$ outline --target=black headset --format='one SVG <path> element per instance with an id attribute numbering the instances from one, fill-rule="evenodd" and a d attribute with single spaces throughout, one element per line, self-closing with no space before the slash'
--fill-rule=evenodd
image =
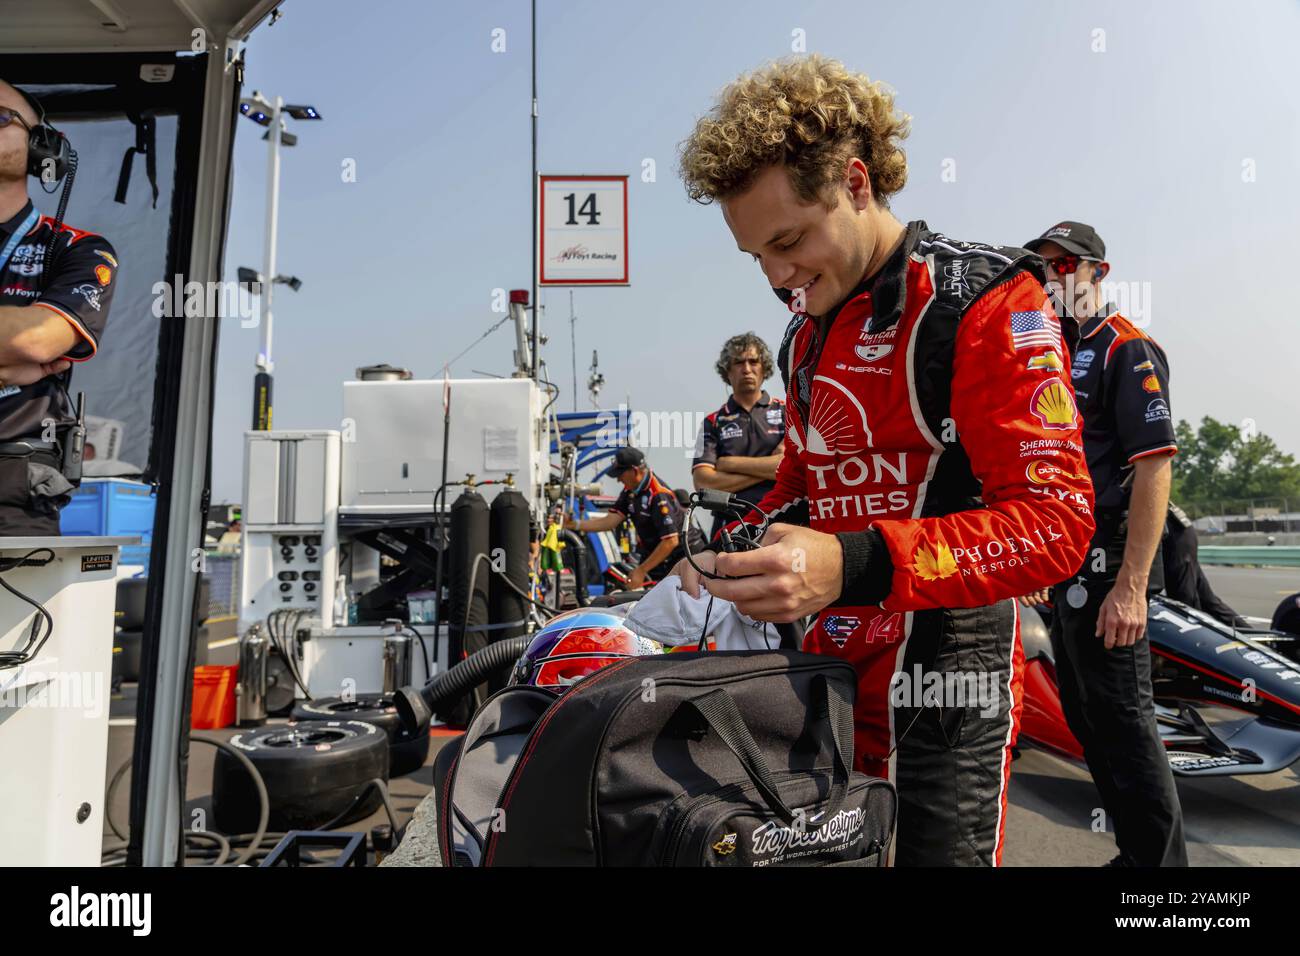
<path id="1" fill-rule="evenodd" d="M 65 135 L 46 122 L 44 108 L 33 96 L 20 89 L 18 91 L 37 115 L 39 122 L 29 130 L 27 173 L 47 183 L 56 183 L 66 175 L 70 167 L 72 150 L 69 141 Z"/>

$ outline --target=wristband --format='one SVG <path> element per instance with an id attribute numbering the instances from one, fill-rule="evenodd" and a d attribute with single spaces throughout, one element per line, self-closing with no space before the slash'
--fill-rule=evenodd
<path id="1" fill-rule="evenodd" d="M 892 587 L 893 563 L 882 535 L 875 528 L 864 532 L 837 532 L 836 537 L 840 542 L 843 554 L 842 590 L 839 599 L 834 603 L 844 606 L 878 606 L 888 595 Z"/>

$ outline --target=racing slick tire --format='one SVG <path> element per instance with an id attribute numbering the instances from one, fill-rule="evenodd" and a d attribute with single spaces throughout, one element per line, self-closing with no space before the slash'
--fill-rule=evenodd
<path id="1" fill-rule="evenodd" d="M 115 604 L 115 625 L 126 630 L 137 630 L 143 626 L 145 612 L 146 594 L 148 582 L 147 578 L 124 578 L 117 581 Z"/>
<path id="2" fill-rule="evenodd" d="M 425 764 L 429 749 L 429 728 L 427 722 L 413 731 L 405 729 L 394 705 L 392 695 L 363 695 L 349 701 L 337 696 L 298 702 L 291 711 L 290 720 L 299 722 L 357 720 L 376 725 L 385 732 L 389 745 L 389 777 L 398 777 L 417 771 Z"/>
<path id="3" fill-rule="evenodd" d="M 143 633 L 139 627 L 131 629 L 120 628 L 115 631 L 114 638 L 112 675 L 115 680 L 139 682 Z"/>
<path id="4" fill-rule="evenodd" d="M 382 803 L 382 794 L 368 783 L 373 779 L 388 780 L 388 736 L 376 725 L 356 720 L 337 720 L 260 727 L 234 734 L 228 742 L 249 758 L 263 778 L 270 802 L 269 831 L 316 830 L 343 814 L 336 825 L 352 822 L 372 814 Z M 260 810 L 255 786 L 244 767 L 234 758 L 219 750 L 213 768 L 212 808 L 215 826 L 227 835 L 255 831 Z"/>

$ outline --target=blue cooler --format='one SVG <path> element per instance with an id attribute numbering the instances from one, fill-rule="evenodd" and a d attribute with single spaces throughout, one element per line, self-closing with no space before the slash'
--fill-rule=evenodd
<path id="1" fill-rule="evenodd" d="M 127 535 L 141 537 L 142 545 L 122 548 L 120 565 L 147 565 L 157 500 L 150 485 L 119 478 L 86 478 L 73 493 L 71 500 L 62 510 L 59 523 L 64 536 L 100 535 L 105 536 Z"/>

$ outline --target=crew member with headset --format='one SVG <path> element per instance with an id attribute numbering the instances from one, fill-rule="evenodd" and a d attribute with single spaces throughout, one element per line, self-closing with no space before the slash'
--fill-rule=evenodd
<path id="1" fill-rule="evenodd" d="M 715 365 L 716 372 L 730 386 L 731 395 L 723 406 L 705 418 L 697 444 L 692 473 L 695 488 L 730 492 L 748 504 L 756 504 L 775 487 L 775 475 L 784 451 L 784 402 L 769 396 L 762 384 L 776 371 L 772 355 L 766 343 L 752 331 L 728 338 Z M 722 515 L 715 515 L 710 537 L 715 537 L 724 521 Z"/>
<path id="2" fill-rule="evenodd" d="M 1069 727 L 1083 747 L 1085 758 L 1114 828 L 1119 854 L 1109 866 L 1187 866 L 1181 809 L 1165 749 L 1155 720 L 1147 624 L 1148 598 L 1164 585 L 1161 552 L 1176 444 L 1171 415 L 1168 361 L 1160 346 L 1103 300 L 1101 283 L 1109 271 L 1104 242 L 1090 225 L 1064 220 L 1024 245 L 1044 259 L 1049 290 L 1079 323 L 1080 339 L 1072 357 L 1071 375 L 1078 407 L 1083 417 L 1083 446 L 1095 493 L 1095 533 L 1080 569 L 1052 590 L 1053 618 L 1051 637 L 1063 710 Z M 1047 460 L 1029 475 L 1041 494 L 1052 494 L 1062 470 Z M 1046 596 L 1039 592 L 1025 601 L 1032 604 Z"/>
<path id="3" fill-rule="evenodd" d="M 1198 536 L 1191 519 L 1180 507 L 1171 501 L 1169 505 L 1165 536 L 1162 546 L 1162 557 L 1165 593 L 1172 598 L 1208 614 L 1225 625 L 1235 628 L 1250 628 L 1249 622 L 1229 606 L 1215 593 L 1200 564 L 1198 554 Z"/>
<path id="4" fill-rule="evenodd" d="M 118 265 L 112 246 L 100 236 L 67 226 L 61 221 L 77 161 L 65 137 L 46 123 L 39 102 L 0 80 L 0 536 L 59 535 L 59 511 L 80 481 L 85 415 L 68 393 L 72 363 L 90 359 L 96 352 L 109 313 Z M 37 214 L 27 192 L 28 175 L 48 184 L 66 178 L 57 218 Z"/>
<path id="5" fill-rule="evenodd" d="M 568 516 L 564 522 L 564 528 L 583 532 L 612 530 L 629 518 L 636 531 L 641 561 L 631 573 L 628 586 L 632 589 L 641 588 L 647 580 L 660 581 L 684 555 L 682 536 L 686 516 L 673 491 L 653 474 L 640 450 L 629 446 L 618 449 L 614 461 L 604 473 L 622 483 L 623 490 L 608 513 L 596 518 L 578 519 Z M 706 543 L 698 529 L 692 526 L 685 530 L 693 552 L 702 549 Z"/>

